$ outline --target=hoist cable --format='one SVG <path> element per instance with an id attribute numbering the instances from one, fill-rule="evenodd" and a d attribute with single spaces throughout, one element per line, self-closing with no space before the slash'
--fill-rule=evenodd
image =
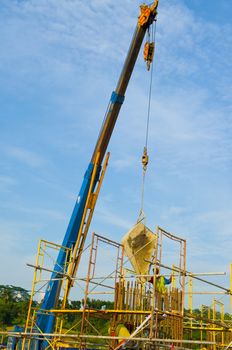
<path id="1" fill-rule="evenodd" d="M 143 158 L 144 156 L 148 157 L 147 156 L 148 139 L 149 133 L 150 116 L 151 106 L 151 96 L 152 92 L 153 74 L 153 59 L 151 63 L 150 79 L 149 86 L 148 105 L 146 127 L 145 144 Z M 147 166 L 147 163 L 145 166 L 143 163 L 142 187 L 141 188 L 141 207 L 139 215 L 137 222 L 141 222 L 139 221 L 145 220 L 145 216 L 143 208 L 144 206 L 144 202 L 145 182 L 145 178 Z M 156 22 L 155 20 L 155 25 L 152 24 L 152 28 L 151 32 L 152 36 L 152 42 L 155 42 L 156 28 Z M 150 37 L 150 33 L 148 31 L 148 37 Z M 147 161 L 148 163 L 148 159 L 147 157 Z"/>
<path id="2" fill-rule="evenodd" d="M 143 210 L 144 202 L 144 195 L 145 175 L 145 171 L 143 170 L 142 180 L 141 193 L 141 206 L 138 218 L 137 223 L 142 221 L 145 220 L 145 214 Z"/>
<path id="3" fill-rule="evenodd" d="M 150 79 L 149 90 L 148 105 L 147 122 L 146 129 L 145 146 L 147 149 L 148 143 L 149 130 L 150 118 L 151 100 L 152 87 L 153 79 L 153 61 L 152 59 L 151 66 L 151 70 Z M 152 42 L 155 42 L 156 30 L 156 22 L 155 20 L 155 25 L 152 24 Z"/>

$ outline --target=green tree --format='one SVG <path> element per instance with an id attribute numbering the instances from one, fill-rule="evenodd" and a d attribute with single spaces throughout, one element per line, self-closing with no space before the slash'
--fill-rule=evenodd
<path id="1" fill-rule="evenodd" d="M 9 326 L 17 324 L 21 325 L 25 323 L 26 317 L 27 315 L 28 305 L 30 297 L 28 291 L 20 287 L 9 285 L 0 285 L 0 323 L 1 327 Z"/>

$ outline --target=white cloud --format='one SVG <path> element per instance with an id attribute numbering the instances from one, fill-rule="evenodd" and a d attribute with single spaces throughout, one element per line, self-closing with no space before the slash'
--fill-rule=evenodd
<path id="1" fill-rule="evenodd" d="M 45 221 L 48 217 L 49 218 L 52 220 L 58 220 L 62 221 L 67 220 L 67 216 L 63 213 L 58 211 L 44 208 L 33 208 L 35 209 L 29 208 L 24 208 L 22 207 L 18 209 L 20 210 L 18 211 L 29 214 L 32 214 L 36 216 L 40 216 L 44 218 Z"/>
<path id="2" fill-rule="evenodd" d="M 0 190 L 2 191 L 6 191 L 12 188 L 12 186 L 18 185 L 16 184 L 18 183 L 16 179 L 10 176 L 0 175 Z"/>
<path id="3" fill-rule="evenodd" d="M 129 167 L 134 167 L 137 161 L 136 157 L 132 156 L 124 156 L 124 158 L 119 159 L 115 159 L 110 162 L 110 166 L 112 166 L 115 170 L 119 172 L 124 170 L 125 169 Z"/>
<path id="4" fill-rule="evenodd" d="M 116 215 L 118 214 L 113 213 L 103 205 L 101 206 L 99 205 L 96 209 L 95 215 L 97 216 L 98 220 L 100 220 L 102 223 L 111 224 L 112 226 L 121 228 L 125 230 L 133 226 L 133 223 L 128 220 L 121 215 Z"/>
<path id="5" fill-rule="evenodd" d="M 15 147 L 11 146 L 6 148 L 6 153 L 11 157 L 15 159 L 20 162 L 32 167 L 41 167 L 43 164 L 44 166 L 44 161 L 41 156 L 40 156 L 34 152 L 28 150 L 20 147 Z"/>

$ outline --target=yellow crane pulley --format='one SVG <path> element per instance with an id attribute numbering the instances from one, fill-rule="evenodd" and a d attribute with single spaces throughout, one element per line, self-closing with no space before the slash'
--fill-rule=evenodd
<path id="1" fill-rule="evenodd" d="M 145 146 L 144 148 L 143 154 L 142 156 L 142 160 L 143 170 L 146 171 L 149 159 L 147 152 L 147 148 Z"/>

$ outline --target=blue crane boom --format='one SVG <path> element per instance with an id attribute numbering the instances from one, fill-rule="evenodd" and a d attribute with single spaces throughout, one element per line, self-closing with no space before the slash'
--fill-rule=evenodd
<path id="1" fill-rule="evenodd" d="M 103 125 L 98 138 L 91 160 L 86 171 L 82 185 L 73 210 L 63 242 L 61 246 L 74 250 L 76 246 L 76 258 L 75 263 L 71 272 L 71 276 L 74 277 L 78 266 L 86 237 L 83 233 L 81 226 L 89 192 L 93 192 L 99 180 L 102 169 L 103 160 L 121 107 L 123 103 L 126 90 L 145 35 L 147 30 L 156 18 L 157 12 L 158 0 L 157 0 L 150 6 L 142 5 L 140 14 L 134 35 L 115 91 L 113 91 Z M 62 248 L 58 255 L 51 278 L 48 284 L 42 304 L 40 309 L 37 313 L 36 326 L 41 333 L 53 333 L 55 316 L 46 312 L 46 310 L 57 308 L 61 287 L 61 282 L 65 269 L 66 253 Z M 47 343 L 43 340 L 38 347 L 43 348 Z M 72 282 L 70 282 L 70 287 L 72 286 Z"/>

